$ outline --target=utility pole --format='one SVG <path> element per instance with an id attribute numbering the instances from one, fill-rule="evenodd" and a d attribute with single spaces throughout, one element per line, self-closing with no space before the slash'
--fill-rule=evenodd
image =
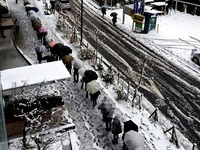
<path id="1" fill-rule="evenodd" d="M 82 36 L 83 32 L 83 0 L 81 0 L 81 35 L 80 44 L 82 47 L 83 38 L 83 34 Z"/>

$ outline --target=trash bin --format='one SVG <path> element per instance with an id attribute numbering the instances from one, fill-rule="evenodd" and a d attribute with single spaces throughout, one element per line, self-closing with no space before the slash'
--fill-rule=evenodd
<path id="1" fill-rule="evenodd" d="M 152 30 L 155 30 L 156 26 L 157 16 L 154 14 L 148 12 L 144 12 L 145 20 L 144 31 L 142 32 L 147 33 Z"/>

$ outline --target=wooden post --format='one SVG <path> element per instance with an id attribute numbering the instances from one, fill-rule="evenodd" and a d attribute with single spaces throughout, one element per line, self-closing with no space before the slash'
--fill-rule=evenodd
<path id="1" fill-rule="evenodd" d="M 192 150 L 196 150 L 195 149 L 197 145 L 198 144 L 194 143 L 193 144 Z"/>
<path id="2" fill-rule="evenodd" d="M 102 60 L 103 58 L 101 54 L 100 63 L 98 64 L 102 64 Z"/>
<path id="3" fill-rule="evenodd" d="M 128 101 L 129 96 L 130 84 L 128 81 L 128 85 L 127 94 L 127 100 L 125 101 Z"/>
<path id="4" fill-rule="evenodd" d="M 172 127 L 165 131 L 163 132 L 166 133 L 173 129 L 174 128 L 174 124 Z"/>
<path id="5" fill-rule="evenodd" d="M 97 55 L 97 51 L 95 51 L 95 66 L 97 63 L 97 59 L 98 59 Z"/>
<path id="6" fill-rule="evenodd" d="M 119 72 L 117 75 L 117 84 L 119 84 L 120 74 Z"/>
<path id="7" fill-rule="evenodd" d="M 172 130 L 172 133 L 170 141 L 172 142 L 176 142 L 175 143 L 178 149 L 180 146 L 177 134 L 175 128 L 175 126 L 173 125 L 174 126 L 169 129 L 163 132 L 165 133 L 170 132 L 168 131 Z"/>
<path id="8" fill-rule="evenodd" d="M 149 116 L 149 118 L 154 117 L 152 118 L 156 121 L 158 121 L 158 115 L 157 111 L 158 109 L 157 106 L 153 113 Z"/>
<path id="9" fill-rule="evenodd" d="M 159 24 L 157 24 L 157 34 L 159 31 Z"/>
<path id="10" fill-rule="evenodd" d="M 139 99 L 139 108 L 141 111 L 142 107 L 142 101 L 143 95 L 142 93 Z"/>
<path id="11" fill-rule="evenodd" d="M 132 109 L 134 106 L 134 101 L 137 96 L 137 87 L 134 92 L 133 98 L 132 101 Z"/>

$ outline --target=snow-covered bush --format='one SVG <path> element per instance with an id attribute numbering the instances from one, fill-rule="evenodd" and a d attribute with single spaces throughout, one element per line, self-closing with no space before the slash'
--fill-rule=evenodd
<path id="1" fill-rule="evenodd" d="M 120 100 L 125 100 L 126 98 L 126 94 L 122 86 L 120 85 L 116 86 L 114 86 L 114 90 L 116 93 L 117 94 L 117 98 L 115 99 Z"/>
<path id="2" fill-rule="evenodd" d="M 101 75 L 101 77 L 103 81 L 104 82 L 108 85 L 109 84 L 113 84 L 114 82 L 114 76 L 113 72 L 107 71 L 103 71 Z"/>
<path id="3" fill-rule="evenodd" d="M 23 114 L 33 110 L 36 108 L 40 108 L 45 110 L 50 108 L 59 106 L 64 104 L 64 102 L 59 91 L 52 86 L 48 85 L 47 86 L 39 87 L 30 91 L 31 90 L 25 90 L 16 95 L 14 98 L 7 96 L 6 101 L 5 107 L 5 111 L 12 112 L 13 115 L 23 115 Z"/>
<path id="4" fill-rule="evenodd" d="M 104 68 L 103 65 L 99 63 L 95 65 L 92 65 L 92 66 L 96 71 L 100 71 L 100 74 L 102 70 L 103 72 Z"/>
<path id="5" fill-rule="evenodd" d="M 82 49 L 79 54 L 79 58 L 82 60 L 86 60 L 91 59 L 94 57 L 94 53 L 91 49 L 87 48 L 86 49 Z"/>

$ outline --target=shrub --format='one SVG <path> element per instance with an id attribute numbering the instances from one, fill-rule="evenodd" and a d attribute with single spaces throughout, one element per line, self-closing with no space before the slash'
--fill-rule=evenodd
<path id="1" fill-rule="evenodd" d="M 82 60 L 86 60 L 91 59 L 94 57 L 93 51 L 91 49 L 87 48 L 82 50 L 81 50 L 79 54 L 79 58 Z"/>

